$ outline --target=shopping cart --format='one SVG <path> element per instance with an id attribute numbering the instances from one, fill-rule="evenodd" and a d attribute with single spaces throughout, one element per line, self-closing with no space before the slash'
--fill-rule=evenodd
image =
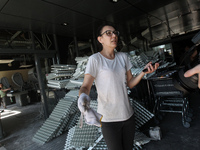
<path id="1" fill-rule="evenodd" d="M 181 113 L 182 115 L 182 123 L 184 127 L 189 128 L 190 126 L 191 118 L 191 114 L 189 111 L 189 104 L 188 97 L 186 97 L 182 91 L 177 90 L 174 86 L 172 78 L 158 78 L 150 80 L 150 86 L 152 91 L 152 95 L 154 99 L 154 105 L 153 112 L 155 116 L 155 120 L 158 121 L 162 119 L 162 113 Z"/>

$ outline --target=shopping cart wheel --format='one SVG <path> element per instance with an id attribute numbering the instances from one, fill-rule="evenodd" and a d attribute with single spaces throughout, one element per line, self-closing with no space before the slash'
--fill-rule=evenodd
<path id="1" fill-rule="evenodd" d="M 185 119 L 186 121 L 187 122 L 191 122 L 193 120 L 189 117 L 187 115 Z"/>
<path id="2" fill-rule="evenodd" d="M 185 128 L 189 128 L 190 127 L 190 123 L 186 122 L 184 122 L 183 125 Z"/>
<path id="3" fill-rule="evenodd" d="M 187 113 L 187 116 L 191 118 L 193 117 L 193 114 L 191 113 Z"/>

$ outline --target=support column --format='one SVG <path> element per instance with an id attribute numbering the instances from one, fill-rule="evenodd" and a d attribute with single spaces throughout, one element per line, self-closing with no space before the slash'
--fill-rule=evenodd
<path id="1" fill-rule="evenodd" d="M 57 38 L 55 34 L 53 34 L 54 42 L 56 53 L 56 60 L 57 64 L 60 64 L 60 56 L 57 42 Z M 55 62 L 55 60 L 52 61 Z"/>
<path id="2" fill-rule="evenodd" d="M 48 58 L 44 58 L 45 60 L 44 59 L 45 69 L 45 73 L 49 73 L 50 69 L 49 70 Z M 45 50 L 48 50 L 48 48 L 46 40 L 46 35 L 44 34 L 42 34 L 42 38 L 44 45 Z"/>
<path id="3" fill-rule="evenodd" d="M 78 47 L 77 37 L 75 35 L 74 38 L 74 46 L 76 53 L 76 57 L 78 57 L 79 56 Z"/>
<path id="4" fill-rule="evenodd" d="M 171 34 L 170 29 L 168 17 L 166 11 L 165 7 L 164 9 L 165 17 L 167 25 L 168 31 L 168 35 L 171 39 Z"/>
<path id="5" fill-rule="evenodd" d="M 94 31 L 93 33 L 93 37 L 92 42 L 94 46 L 94 52 L 96 53 L 98 50 L 97 46 L 97 42 L 95 41 L 97 41 Z"/>
<path id="6" fill-rule="evenodd" d="M 151 27 L 150 19 L 148 18 L 151 17 L 147 15 L 148 29 L 149 27 L 150 39 L 152 42 L 153 38 Z"/>
<path id="7" fill-rule="evenodd" d="M 39 85 L 41 97 L 42 105 L 43 105 L 44 115 L 45 119 L 47 119 L 49 115 L 48 111 L 47 100 L 46 94 L 45 92 L 45 88 L 44 81 L 42 76 L 40 59 L 38 55 L 39 54 L 34 54 L 35 62 L 35 63 L 37 74 Z M 30 34 L 31 32 L 32 45 L 32 49 L 35 50 L 35 45 L 33 32 L 31 30 Z"/>

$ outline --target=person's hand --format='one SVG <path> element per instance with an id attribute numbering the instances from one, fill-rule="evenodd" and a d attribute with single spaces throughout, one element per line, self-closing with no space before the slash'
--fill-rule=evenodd
<path id="1" fill-rule="evenodd" d="M 87 94 L 83 93 L 79 96 L 78 101 L 78 107 L 79 109 L 82 113 L 86 111 L 86 110 L 90 108 L 90 100 L 91 100 L 89 96 Z"/>
<path id="2" fill-rule="evenodd" d="M 5 89 L 5 91 L 7 91 L 11 89 L 12 88 L 9 88 Z"/>
<path id="3" fill-rule="evenodd" d="M 190 77 L 195 74 L 198 74 L 198 86 L 200 89 L 200 64 L 191 69 L 185 72 L 184 75 L 186 77 Z"/>
<path id="4" fill-rule="evenodd" d="M 143 73 L 147 73 L 145 74 L 150 73 L 151 73 L 155 71 L 159 66 L 159 63 L 155 63 L 154 67 L 153 65 L 152 67 L 152 62 L 149 62 L 144 68 L 145 72 Z M 145 71 L 145 69 L 146 69 L 146 70 Z"/>

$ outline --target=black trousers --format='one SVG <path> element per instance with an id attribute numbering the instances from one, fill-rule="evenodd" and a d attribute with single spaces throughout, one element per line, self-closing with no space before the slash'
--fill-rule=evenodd
<path id="1" fill-rule="evenodd" d="M 133 143 L 135 131 L 135 119 L 133 114 L 128 120 L 119 122 L 102 122 L 102 130 L 103 136 L 107 145 L 108 149 L 111 150 L 132 150 L 133 148 Z"/>

